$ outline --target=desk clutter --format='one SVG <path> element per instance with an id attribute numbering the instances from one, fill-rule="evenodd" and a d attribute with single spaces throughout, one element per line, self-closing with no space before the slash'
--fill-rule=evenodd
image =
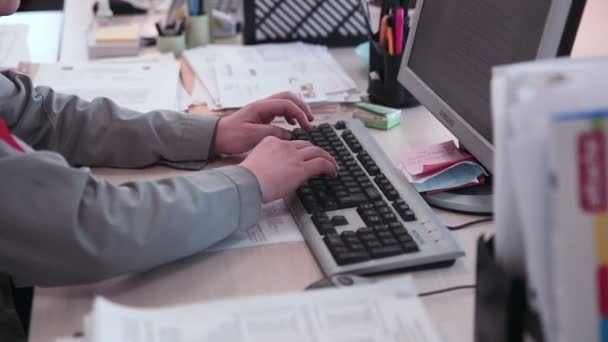
<path id="1" fill-rule="evenodd" d="M 166 308 L 142 309 L 116 304 L 102 298 L 95 299 L 91 313 L 87 317 L 83 326 L 84 337 L 78 341 L 91 342 L 170 341 L 280 342 L 287 341 L 311 341 L 315 340 L 353 342 L 358 341 L 381 342 L 414 341 L 440 342 L 439 335 L 429 319 L 410 277 L 403 276 L 369 285 L 337 289 L 319 289 L 311 291 L 191 304 Z M 75 341 L 70 338 L 62 338 L 62 342 Z"/>
<path id="2" fill-rule="evenodd" d="M 477 163 L 471 155 L 460 150 L 455 144 L 453 139 L 442 143 L 424 146 L 405 152 L 401 158 L 401 165 L 404 173 L 409 182 L 413 184 L 419 192 L 429 194 L 458 189 L 484 184 L 489 175 L 482 166 Z"/>
<path id="3" fill-rule="evenodd" d="M 494 69 L 492 83 L 492 97 L 496 146 L 495 201 L 497 230 L 495 249 L 498 265 L 513 278 L 526 279 L 529 310 L 540 316 L 541 334 L 543 341 L 608 341 L 608 222 L 605 217 L 608 210 L 607 167 L 608 102 L 606 98 L 608 70 L 608 60 L 604 58 L 573 60 L 569 59 L 519 64 Z M 494 318 L 500 321 L 502 316 L 499 312 Z"/>
<path id="4" fill-rule="evenodd" d="M 214 110 L 234 108 L 241 108 L 249 103 L 282 91 L 291 91 L 303 97 L 307 103 L 328 103 L 357 102 L 361 100 L 361 94 L 357 89 L 354 81 L 346 73 L 329 52 L 327 47 L 302 43 L 290 43 L 286 44 L 264 44 L 252 46 L 220 45 L 211 45 L 189 50 L 184 53 L 184 57 L 196 75 L 201 92 L 196 95 L 193 101 L 206 103 L 209 108 Z"/>

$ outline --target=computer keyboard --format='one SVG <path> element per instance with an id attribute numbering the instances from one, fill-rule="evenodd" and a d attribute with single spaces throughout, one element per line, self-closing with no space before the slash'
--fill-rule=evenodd
<path id="1" fill-rule="evenodd" d="M 360 121 L 354 120 L 349 122 L 339 121 L 335 125 L 323 124 L 309 131 L 298 128 L 293 131 L 293 140 L 307 140 L 329 152 L 336 160 L 340 167 L 338 177 L 318 176 L 311 179 L 299 188 L 295 194 L 286 200 L 287 205 L 325 275 L 344 273 L 367 274 L 404 269 L 417 269 L 452 265 L 456 258 L 463 256 L 464 252 L 451 234 L 400 171 L 393 164 Z"/>

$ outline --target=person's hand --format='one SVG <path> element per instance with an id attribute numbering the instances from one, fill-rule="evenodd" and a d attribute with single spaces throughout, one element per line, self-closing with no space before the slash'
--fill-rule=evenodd
<path id="1" fill-rule="evenodd" d="M 221 119 L 218 124 L 215 143 L 216 152 L 222 154 L 238 154 L 250 151 L 266 137 L 271 136 L 284 140 L 290 140 L 291 134 L 288 130 L 269 124 L 277 117 L 284 117 L 287 122 L 292 125 L 298 124 L 306 130 L 310 129 L 313 116 L 309 106 L 300 98 L 292 93 L 286 92 L 274 95 L 266 99 L 254 102 L 234 113 Z"/>
<path id="2" fill-rule="evenodd" d="M 267 137 L 256 147 L 240 165 L 248 169 L 256 176 L 262 191 L 262 201 L 266 203 L 282 198 L 294 191 L 307 180 L 316 175 L 325 174 L 336 177 L 338 170 L 337 163 L 329 153 L 307 141 L 284 141 L 274 137 Z"/>

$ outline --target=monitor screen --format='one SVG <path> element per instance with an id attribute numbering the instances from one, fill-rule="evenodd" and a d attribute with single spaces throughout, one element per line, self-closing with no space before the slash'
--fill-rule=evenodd
<path id="1" fill-rule="evenodd" d="M 493 66 L 536 59 L 551 5 L 551 0 L 425 0 L 418 18 L 413 42 L 407 66 L 417 77 L 477 132 L 491 144 L 493 139 L 490 103 L 490 92 L 491 70 Z"/>

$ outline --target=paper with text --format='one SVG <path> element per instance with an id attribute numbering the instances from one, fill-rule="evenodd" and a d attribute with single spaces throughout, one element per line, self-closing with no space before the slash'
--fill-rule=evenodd
<path id="1" fill-rule="evenodd" d="M 301 95 L 308 103 L 329 102 L 350 102 L 360 100 L 360 95 L 353 80 L 347 75 L 325 47 L 301 43 L 290 43 L 286 44 L 267 44 L 252 46 L 216 45 L 187 50 L 184 55 L 203 87 L 203 97 L 194 97 L 193 101 L 206 102 L 211 109 L 240 108 L 252 102 L 282 91 L 291 91 Z"/>
<path id="2" fill-rule="evenodd" d="M 115 304 L 100 298 L 96 299 L 86 335 L 89 342 L 165 341 L 182 342 L 190 341 L 255 342 L 291 341 L 296 342 L 320 341 L 345 342 L 374 341 L 381 342 L 404 341 L 435 342 L 440 340 L 422 305 L 410 277 L 406 276 L 377 283 L 349 288 L 317 290 L 313 291 L 212 302 L 164 309 L 136 309 Z"/>
<path id="3" fill-rule="evenodd" d="M 180 65 L 177 61 L 165 61 L 154 63 L 107 63 L 67 64 L 63 63 L 51 64 L 21 64 L 20 69 L 31 76 L 36 86 L 48 86 L 61 93 L 76 95 L 83 99 L 88 101 L 101 97 L 109 98 L 121 106 L 143 112 L 161 109 L 178 110 L 179 75 Z"/>
<path id="4" fill-rule="evenodd" d="M 263 245 L 280 243 L 295 242 L 303 241 L 303 238 L 296 224 L 282 199 L 264 205 L 262 209 L 262 216 L 258 224 L 243 230 L 235 232 L 229 237 L 208 249 L 207 251 L 216 251 L 230 249 L 259 246 Z"/>

